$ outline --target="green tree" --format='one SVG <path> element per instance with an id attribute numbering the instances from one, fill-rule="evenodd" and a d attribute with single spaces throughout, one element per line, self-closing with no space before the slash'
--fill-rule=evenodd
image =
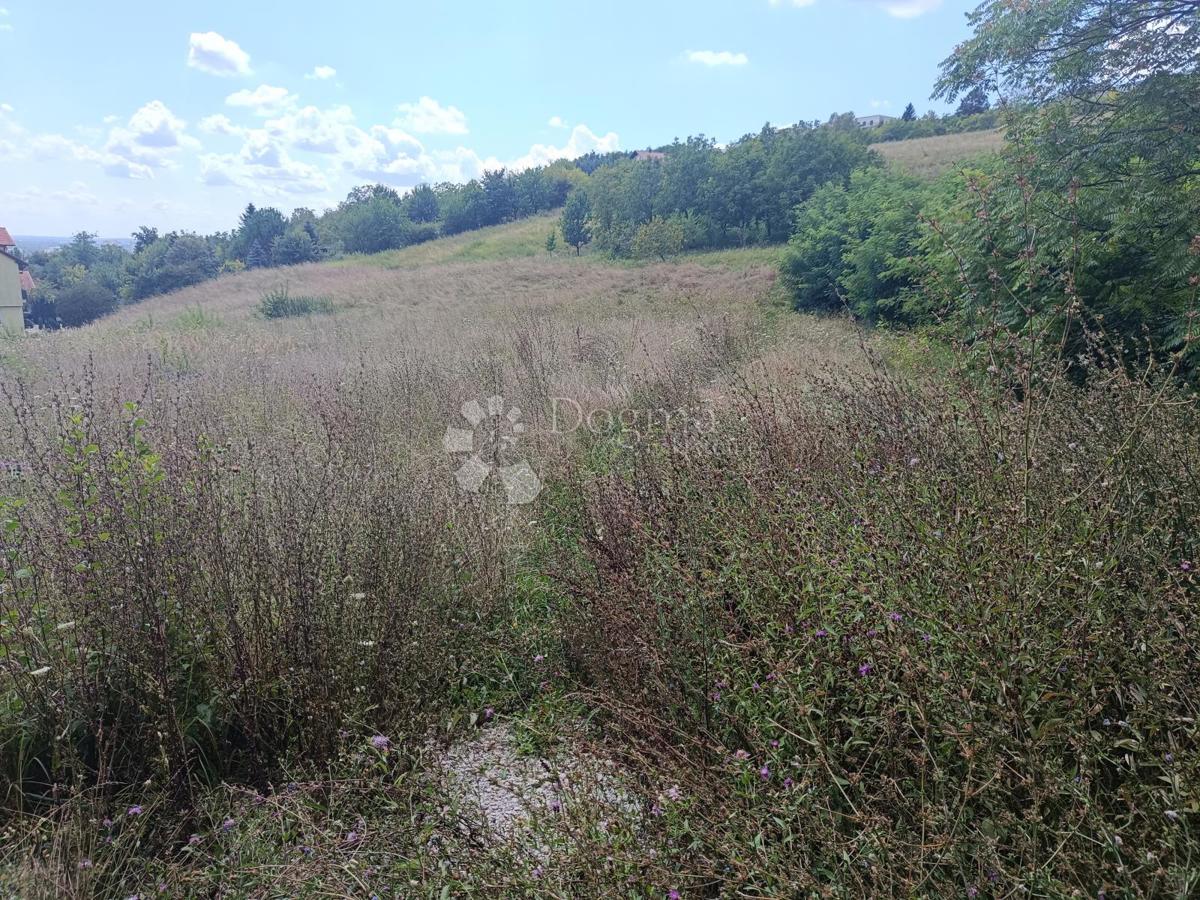
<path id="1" fill-rule="evenodd" d="M 576 254 L 579 255 L 582 247 L 591 240 L 591 233 L 589 225 L 589 218 L 591 207 L 587 193 L 577 188 L 568 197 L 560 219 L 560 228 L 565 242 L 576 249 Z"/>
<path id="2" fill-rule="evenodd" d="M 313 261 L 318 258 L 318 247 L 312 236 L 302 227 L 293 227 L 275 239 L 272 245 L 271 254 L 271 263 L 276 266 L 290 266 Z"/>
<path id="3" fill-rule="evenodd" d="M 141 252 L 159 239 L 159 234 L 157 229 L 147 226 L 140 226 L 132 236 L 134 240 L 134 249 L 133 251 L 135 255 Z"/>
<path id="4" fill-rule="evenodd" d="M 374 253 L 406 246 L 409 223 L 400 206 L 385 195 L 353 203 L 345 207 L 339 214 L 337 228 L 345 251 L 353 253 Z"/>
<path id="5" fill-rule="evenodd" d="M 116 294 L 104 286 L 87 278 L 58 291 L 54 301 L 55 314 L 60 322 L 67 327 L 74 327 L 89 323 L 116 310 L 118 303 Z"/>
<path id="6" fill-rule="evenodd" d="M 917 117 L 915 108 L 913 103 L 909 102 L 902 113 L 901 120 L 905 122 L 911 122 L 915 121 Z"/>
<path id="7" fill-rule="evenodd" d="M 286 231 L 288 224 L 287 220 L 279 210 L 272 207 L 257 208 L 253 204 L 249 204 L 241 215 L 238 228 L 233 235 L 233 250 L 236 257 L 244 260 L 249 267 L 269 264 L 271 247 L 275 239 Z"/>
<path id="8" fill-rule="evenodd" d="M 422 223 L 436 222 L 440 214 L 437 196 L 428 184 L 419 184 L 408 196 L 406 202 L 406 209 L 409 217 L 413 222 Z"/>
<path id="9" fill-rule="evenodd" d="M 651 220 L 641 225 L 636 232 L 632 245 L 632 252 L 635 258 L 641 259 L 658 258 L 663 261 L 682 252 L 684 240 L 684 229 L 679 217 L 662 218 L 654 216 Z"/>
<path id="10" fill-rule="evenodd" d="M 172 291 L 216 277 L 220 269 L 220 263 L 213 249 L 206 239 L 194 234 L 172 232 L 158 239 L 135 257 L 130 269 L 130 297 L 135 300 Z"/>
<path id="11" fill-rule="evenodd" d="M 557 248 L 557 235 L 555 231 L 551 231 L 548 235 L 545 244 L 545 248 L 549 254 L 553 255 Z"/>
<path id="12" fill-rule="evenodd" d="M 983 85 L 976 85 L 963 95 L 956 112 L 956 116 L 963 117 L 976 115 L 987 111 L 990 107 L 987 90 Z"/>

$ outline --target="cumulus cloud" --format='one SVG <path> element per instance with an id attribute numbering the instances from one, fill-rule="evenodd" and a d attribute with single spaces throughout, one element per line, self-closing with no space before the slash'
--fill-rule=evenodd
<path id="1" fill-rule="evenodd" d="M 525 154 L 509 164 L 509 168 L 520 171 L 524 169 L 547 164 L 559 159 L 574 159 L 589 152 L 605 153 L 620 150 L 619 136 L 613 131 L 599 137 L 584 124 L 574 126 L 567 142 L 561 148 L 552 145 L 536 144 Z"/>
<path id="2" fill-rule="evenodd" d="M 427 96 L 423 96 L 415 103 L 402 103 L 397 108 L 400 114 L 395 123 L 397 127 L 421 134 L 466 134 L 468 131 L 465 114 L 454 106 L 443 107 L 439 102 Z"/>
<path id="3" fill-rule="evenodd" d="M 212 74 L 225 77 L 252 75 L 249 55 L 234 41 L 212 31 L 201 33 L 191 33 L 189 40 L 188 66 Z"/>
<path id="4" fill-rule="evenodd" d="M 318 167 L 292 158 L 283 144 L 265 130 L 255 129 L 247 132 L 244 144 L 238 154 L 205 154 L 199 157 L 201 182 L 211 186 L 237 186 L 246 190 L 258 190 L 277 195 L 298 195 L 326 193 L 329 189 L 329 183 L 325 175 Z"/>
<path id="5" fill-rule="evenodd" d="M 337 73 L 334 67 L 322 65 L 318 65 L 308 74 L 304 78 L 311 80 L 327 80 L 335 77 Z"/>
<path id="6" fill-rule="evenodd" d="M 711 67 L 722 66 L 742 66 L 748 64 L 750 58 L 744 53 L 739 52 L 702 50 L 690 50 L 686 52 L 686 57 L 689 62 L 700 64 Z"/>
<path id="7" fill-rule="evenodd" d="M 555 128 L 564 129 L 568 127 L 567 122 L 562 117 L 555 115 L 550 118 L 547 123 L 550 127 Z"/>
<path id="8" fill-rule="evenodd" d="M 101 164 L 109 174 L 128 178 L 148 177 L 153 169 L 174 166 L 174 154 L 181 149 L 197 149 L 200 143 L 185 133 L 187 123 L 172 112 L 162 101 L 153 100 L 136 110 L 125 125 L 111 128 L 102 152 Z"/>
<path id="9" fill-rule="evenodd" d="M 277 114 L 296 105 L 296 98 L 286 88 L 263 84 L 252 90 L 242 89 L 226 97 L 226 104 L 233 107 L 248 108 L 258 115 L 266 117 Z"/>
<path id="10" fill-rule="evenodd" d="M 200 131 L 209 134 L 232 136 L 244 136 L 246 130 L 232 122 L 228 117 L 222 114 L 215 114 L 203 118 L 198 122 L 197 127 Z"/>

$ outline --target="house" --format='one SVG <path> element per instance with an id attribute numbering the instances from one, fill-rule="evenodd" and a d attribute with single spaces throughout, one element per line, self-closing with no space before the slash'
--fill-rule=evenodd
<path id="1" fill-rule="evenodd" d="M 858 116 L 854 119 L 860 127 L 867 128 L 877 128 L 889 123 L 897 120 L 896 117 L 886 115 L 875 114 L 866 116 Z"/>
<path id="2" fill-rule="evenodd" d="M 24 301 L 34 287 L 34 282 L 23 261 L 14 254 L 15 243 L 7 230 L 0 225 L 0 330 L 20 334 L 24 332 Z"/>
<path id="3" fill-rule="evenodd" d="M 633 155 L 633 159 L 639 161 L 661 161 L 666 159 L 667 154 L 660 151 L 644 150 L 646 151 L 636 151 Z"/>

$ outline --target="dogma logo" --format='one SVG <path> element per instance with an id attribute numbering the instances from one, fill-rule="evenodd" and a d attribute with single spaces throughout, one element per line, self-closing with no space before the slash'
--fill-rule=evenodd
<path id="1" fill-rule="evenodd" d="M 491 476 L 497 477 L 504 488 L 507 504 L 520 505 L 532 502 L 542 490 L 542 482 L 526 460 L 509 461 L 515 456 L 515 449 L 526 429 L 520 408 L 513 406 L 506 411 L 504 397 L 495 394 L 482 402 L 471 400 L 461 404 L 461 414 L 471 428 L 448 426 L 443 441 L 444 450 L 453 455 L 466 457 L 454 474 L 462 489 L 479 495 Z"/>

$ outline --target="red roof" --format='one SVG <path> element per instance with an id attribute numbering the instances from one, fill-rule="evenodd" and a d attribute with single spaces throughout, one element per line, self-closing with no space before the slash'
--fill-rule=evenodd
<path id="1" fill-rule="evenodd" d="M 0 247 L 12 247 L 16 246 L 9 232 L 2 226 L 0 226 Z"/>
<path id="2" fill-rule="evenodd" d="M 35 288 L 35 283 L 31 273 L 27 270 L 24 269 L 19 272 L 22 292 L 32 292 Z"/>

